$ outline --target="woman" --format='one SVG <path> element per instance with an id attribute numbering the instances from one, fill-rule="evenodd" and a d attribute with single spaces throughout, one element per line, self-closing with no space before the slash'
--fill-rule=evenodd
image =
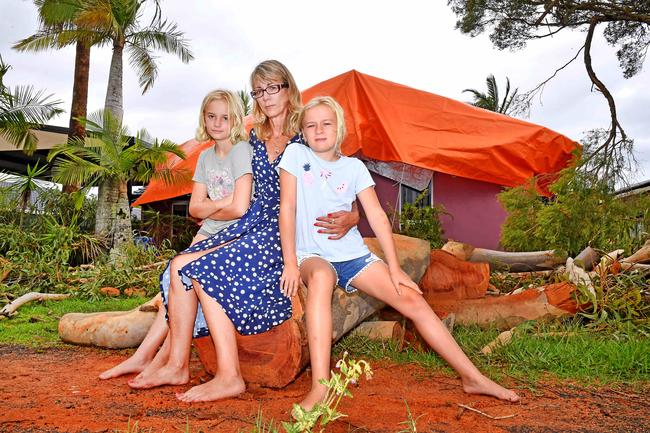
<path id="1" fill-rule="evenodd" d="M 128 384 L 135 388 L 146 388 L 168 384 L 184 384 L 189 380 L 188 364 L 193 321 L 196 314 L 197 292 L 202 298 L 204 311 L 214 318 L 212 327 L 218 327 L 220 331 L 211 333 L 219 356 L 219 371 L 213 380 L 177 396 L 184 401 L 203 401 L 229 397 L 243 391 L 234 338 L 235 331 L 245 335 L 263 332 L 289 318 L 291 313 L 290 300 L 282 295 L 279 288 L 279 280 L 282 270 L 282 258 L 279 240 L 278 216 L 279 208 L 279 185 L 277 165 L 287 144 L 300 141 L 297 122 L 300 109 L 300 94 L 290 72 L 279 62 L 272 60 L 259 64 L 251 75 L 254 127 L 250 135 L 250 143 L 254 150 L 253 165 L 255 196 L 251 206 L 241 220 L 216 235 L 189 248 L 171 262 L 172 285 L 169 298 L 170 352 L 166 362 L 155 360 Z M 315 223 L 333 239 L 338 239 L 358 222 L 358 212 L 337 212 L 328 216 L 319 217 Z M 176 276 L 180 273 L 194 280 L 194 292 Z"/>

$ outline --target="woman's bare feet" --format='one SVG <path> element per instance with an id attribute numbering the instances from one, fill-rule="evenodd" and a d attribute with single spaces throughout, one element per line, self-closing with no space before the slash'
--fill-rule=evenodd
<path id="1" fill-rule="evenodd" d="M 462 381 L 463 390 L 469 394 L 481 394 L 495 397 L 499 399 L 511 402 L 518 402 L 520 399 L 519 395 L 513 391 L 505 388 L 499 385 L 483 375 L 481 375 L 475 378 L 463 378 Z"/>
<path id="2" fill-rule="evenodd" d="M 126 360 L 115 366 L 103 372 L 98 377 L 103 380 L 114 378 L 127 374 L 135 373 L 139 373 L 143 371 L 150 363 L 152 359 L 145 359 L 133 356 L 131 356 Z"/>
<path id="3" fill-rule="evenodd" d="M 309 392 L 299 404 L 302 408 L 308 411 L 312 410 L 315 405 L 322 402 L 325 398 L 327 394 L 327 387 L 321 384 L 316 385 L 318 386 L 313 386 Z"/>
<path id="4" fill-rule="evenodd" d="M 184 393 L 177 393 L 176 396 L 180 401 L 187 402 L 197 402 L 214 401 L 237 396 L 243 393 L 246 388 L 244 380 L 241 376 L 221 376 L 217 375 L 211 380 L 203 384 L 195 386 Z"/>
<path id="5" fill-rule="evenodd" d="M 181 385 L 189 382 L 189 368 L 186 366 L 181 368 L 168 365 L 154 370 L 147 369 L 133 379 L 129 380 L 128 384 L 131 388 L 138 389 L 145 389 L 165 385 Z"/>

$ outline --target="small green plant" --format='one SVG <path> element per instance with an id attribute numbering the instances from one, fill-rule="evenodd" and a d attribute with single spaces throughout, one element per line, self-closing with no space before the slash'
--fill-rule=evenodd
<path id="1" fill-rule="evenodd" d="M 408 236 L 430 241 L 431 248 L 440 248 L 444 243 L 444 234 L 440 220 L 440 216 L 447 213 L 441 205 L 427 206 L 423 205 L 424 201 L 429 194 L 429 190 L 426 189 L 419 194 L 414 203 L 407 203 L 403 205 L 402 210 L 399 216 L 400 226 L 400 233 Z"/>
<path id="2" fill-rule="evenodd" d="M 348 359 L 348 354 L 346 351 L 336 365 L 340 373 L 332 372 L 330 380 L 323 380 L 319 381 L 328 388 L 327 394 L 323 402 L 314 406 L 313 410 L 307 411 L 298 404 L 294 404 L 292 414 L 296 421 L 293 423 L 283 422 L 283 426 L 287 433 L 300 433 L 307 432 L 312 433 L 318 422 L 319 432 L 323 432 L 326 425 L 335 420 L 345 416 L 337 410 L 341 401 L 344 396 L 352 398 L 352 394 L 348 388 L 350 384 L 356 384 L 361 376 L 364 375 L 368 381 L 372 376 L 372 371 L 370 365 L 364 360 L 358 360 Z"/>
<path id="3" fill-rule="evenodd" d="M 397 433 L 417 433 L 417 420 L 423 415 L 421 415 L 416 418 L 414 418 L 412 414 L 408 405 L 408 401 L 404 400 L 406 408 L 407 414 L 407 420 L 399 423 L 400 425 L 404 424 L 406 428 L 398 431 Z"/>

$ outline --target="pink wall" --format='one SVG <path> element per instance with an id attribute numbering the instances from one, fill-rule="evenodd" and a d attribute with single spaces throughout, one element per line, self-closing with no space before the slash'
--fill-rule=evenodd
<path id="1" fill-rule="evenodd" d="M 371 175 L 376 184 L 375 189 L 380 203 L 390 220 L 393 216 L 393 210 L 397 205 L 397 199 L 399 190 L 397 182 L 372 172 Z M 361 234 L 365 237 L 375 237 L 366 219 L 362 217 L 358 226 Z M 397 225 L 399 222 L 398 217 L 396 223 Z"/>
<path id="2" fill-rule="evenodd" d="M 441 204 L 451 216 L 443 216 L 441 219 L 445 235 L 449 239 L 467 243 L 477 247 L 493 249 L 498 249 L 501 226 L 507 215 L 495 196 L 503 189 L 499 185 L 458 177 L 436 172 L 434 176 L 434 203 Z"/>

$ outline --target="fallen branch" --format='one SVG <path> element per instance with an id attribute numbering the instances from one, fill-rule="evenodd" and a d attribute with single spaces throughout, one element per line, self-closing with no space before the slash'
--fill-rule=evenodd
<path id="1" fill-rule="evenodd" d="M 0 316 L 4 316 L 8 317 L 14 315 L 16 310 L 21 306 L 32 301 L 36 300 L 40 301 L 47 300 L 59 300 L 67 298 L 71 296 L 70 294 L 47 294 L 36 292 L 31 292 L 21 296 L 15 300 L 4 306 L 0 312 Z"/>
<path id="2" fill-rule="evenodd" d="M 466 405 L 460 404 L 458 404 L 458 406 L 464 409 L 474 412 L 491 419 L 494 420 L 498 420 L 512 418 L 516 416 L 516 414 L 507 415 L 503 416 L 493 416 L 481 411 Z"/>

